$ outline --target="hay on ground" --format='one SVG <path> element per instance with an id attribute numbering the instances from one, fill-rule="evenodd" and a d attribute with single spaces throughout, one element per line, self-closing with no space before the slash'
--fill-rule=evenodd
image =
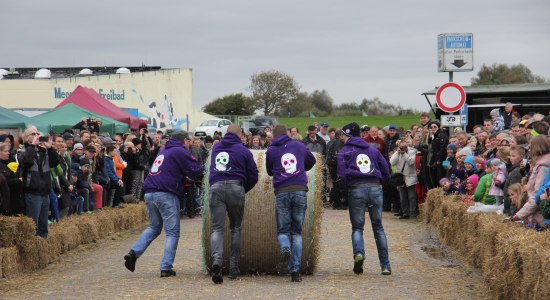
<path id="1" fill-rule="evenodd" d="M 266 273 L 271 274 L 276 273 L 279 256 L 275 215 L 275 197 L 271 178 L 267 174 L 265 166 L 265 150 L 254 150 L 252 152 L 259 171 L 259 179 L 256 187 L 246 194 L 245 209 L 242 225 L 241 242 L 241 251 L 240 268 L 242 273 Z M 316 158 L 319 163 L 308 173 L 309 181 L 308 204 L 302 232 L 303 243 L 302 266 L 301 273 L 310 274 L 314 272 L 317 265 L 319 254 L 320 224 L 323 210 L 322 202 L 323 184 L 323 165 L 320 158 L 317 154 Z M 203 216 L 203 233 L 202 237 L 203 251 L 203 260 L 205 264 L 205 269 L 211 267 L 210 245 L 211 225 L 211 219 L 208 205 L 209 201 L 208 194 L 209 187 L 206 182 L 205 189 L 205 196 Z M 226 216 L 224 239 L 224 252 L 223 265 L 224 271 L 228 271 L 230 248 L 230 238 L 229 221 Z"/>
<path id="2" fill-rule="evenodd" d="M 19 253 L 17 247 L 12 246 L 5 248 L 0 248 L 0 278 L 4 278 L 9 277 L 19 272 L 20 264 L 19 266 L 20 258 Z"/>
<path id="3" fill-rule="evenodd" d="M 441 189 L 430 190 L 423 208 L 425 221 L 437 229 L 444 243 L 455 249 L 471 264 L 480 269 L 483 276 L 495 299 L 550 299 L 550 259 L 550 231 L 540 232 L 529 230 L 514 222 L 502 223 L 504 216 L 491 213 L 466 213 L 467 206 L 456 196 L 445 196 Z"/>

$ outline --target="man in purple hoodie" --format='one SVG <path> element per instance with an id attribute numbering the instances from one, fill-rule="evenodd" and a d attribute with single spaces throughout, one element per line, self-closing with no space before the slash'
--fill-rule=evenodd
<path id="1" fill-rule="evenodd" d="M 306 173 L 315 165 L 316 159 L 304 144 L 293 140 L 287 135 L 287 129 L 285 125 L 277 125 L 273 130 L 275 138 L 266 153 L 266 170 L 269 176 L 273 176 L 273 185 L 276 198 L 276 215 L 278 239 L 280 254 L 281 273 L 285 272 L 281 268 L 288 268 L 292 282 L 301 282 L 300 274 L 302 250 L 302 238 L 301 234 L 307 205 L 308 177 Z"/>
<path id="2" fill-rule="evenodd" d="M 169 140 L 156 158 L 143 185 L 145 202 L 150 223 L 149 227 L 143 232 L 128 254 L 124 256 L 126 268 L 132 272 L 135 270 L 135 264 L 137 260 L 145 251 L 149 245 L 161 233 L 163 225 L 166 233 L 166 240 L 164 254 L 160 268 L 162 277 L 176 276 L 173 265 L 180 234 L 180 220 L 179 215 L 180 209 L 179 196 L 183 194 L 184 190 L 183 184 L 186 178 L 195 179 L 203 175 L 204 167 L 195 160 L 184 146 L 185 141 L 189 139 L 188 133 L 182 130 L 174 132 Z"/>
<path id="3" fill-rule="evenodd" d="M 383 275 L 391 275 L 391 269 L 388 252 L 387 239 L 382 224 L 382 217 L 383 195 L 381 182 L 388 179 L 390 174 L 387 161 L 378 150 L 360 138 L 360 132 L 359 125 L 354 122 L 343 127 L 342 140 L 345 144 L 338 154 L 338 175 L 341 180 L 341 187 L 347 189 L 350 219 L 352 226 L 352 242 L 354 257 L 354 274 L 363 274 L 363 264 L 365 255 L 363 233 L 365 218 L 365 211 L 368 210 L 375 239 L 381 268 Z"/>
<path id="4" fill-rule="evenodd" d="M 242 143 L 240 138 L 242 131 L 238 125 L 233 124 L 228 127 L 226 135 L 219 143 L 215 144 L 212 151 L 209 178 L 210 189 L 209 204 L 212 220 L 211 247 L 213 282 L 217 284 L 223 283 L 221 268 L 223 260 L 223 244 L 226 212 L 229 218 L 231 233 L 231 248 L 229 270 L 229 277 L 234 280 L 240 275 L 239 266 L 241 234 L 241 225 L 244 213 L 245 194 L 255 186 L 258 180 L 258 170 L 251 152 Z"/>

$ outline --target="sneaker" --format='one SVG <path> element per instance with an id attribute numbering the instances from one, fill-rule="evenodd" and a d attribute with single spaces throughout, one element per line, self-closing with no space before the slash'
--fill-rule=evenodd
<path id="1" fill-rule="evenodd" d="M 381 273 L 383 274 L 381 275 L 391 275 L 392 273 L 391 269 L 387 268 L 383 268 Z"/>
<path id="2" fill-rule="evenodd" d="M 302 280 L 301 276 L 299 272 L 292 272 L 291 275 L 291 282 L 301 282 Z"/>
<path id="3" fill-rule="evenodd" d="M 362 274 L 363 272 L 363 265 L 364 259 L 362 254 L 358 253 L 355 257 L 354 261 L 354 265 L 353 272 L 356 274 Z"/>
<path id="4" fill-rule="evenodd" d="M 278 269 L 279 274 L 284 275 L 288 274 L 288 265 L 290 258 L 291 254 L 290 250 L 286 249 L 284 249 L 280 252 L 279 271 Z"/>
<path id="5" fill-rule="evenodd" d="M 174 270 L 170 269 L 168 270 L 161 270 L 160 277 L 169 277 L 176 276 L 176 272 Z"/>
<path id="6" fill-rule="evenodd" d="M 217 264 L 214 264 L 212 267 L 212 273 L 213 273 L 212 277 L 212 281 L 216 284 L 222 284 L 223 282 L 223 278 L 221 274 L 221 266 Z"/>
<path id="7" fill-rule="evenodd" d="M 125 262 L 125 266 L 129 271 L 134 272 L 135 270 L 135 266 L 137 259 L 137 257 L 134 251 L 132 250 L 130 250 L 130 252 L 124 256 Z"/>

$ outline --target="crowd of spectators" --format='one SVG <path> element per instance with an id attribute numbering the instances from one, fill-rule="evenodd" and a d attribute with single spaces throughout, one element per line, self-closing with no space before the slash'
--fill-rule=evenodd
<path id="1" fill-rule="evenodd" d="M 383 181 L 384 199 L 384 211 L 392 211 L 398 217 L 404 219 L 418 217 L 418 205 L 424 202 L 427 190 L 440 187 L 448 194 L 463 195 L 464 202 L 503 205 L 503 211 L 511 220 L 522 221 L 535 228 L 545 228 L 550 222 L 550 176 L 547 171 L 550 166 L 549 142 L 550 117 L 538 113 L 520 114 L 513 110 L 512 104 L 508 103 L 502 112 L 495 108 L 483 123 L 474 126 L 472 134 L 456 128 L 450 131 L 427 113 L 421 113 L 419 122 L 406 129 L 391 125 L 382 128 L 365 125 L 361 127 L 361 137 L 384 156 L 391 167 L 393 173 L 403 174 L 404 182 L 400 187 Z M 147 129 L 111 136 L 100 131 L 101 120 L 84 120 L 61 133 L 40 133 L 34 125 L 26 128 L 20 137 L 0 132 L 0 213 L 7 215 L 26 215 L 36 222 L 38 235 L 47 237 L 47 225 L 69 215 L 91 213 L 104 207 L 122 207 L 122 202 L 131 203 L 143 200 L 142 184 L 149 169 L 155 165 L 156 156 L 170 137 L 161 131 L 150 134 Z M 302 137 L 298 128 L 289 128 L 288 133 L 291 139 L 303 142 L 309 150 L 320 154 L 326 167 L 323 178 L 325 182 L 324 199 L 326 205 L 338 209 L 347 209 L 346 191 L 340 186 L 337 169 L 340 149 L 344 146 L 341 129 L 329 127 L 328 122 L 310 124 Z M 186 191 L 181 200 L 181 214 L 192 218 L 201 210 L 203 194 L 202 180 L 183 182 Z M 205 164 L 212 146 L 221 140 L 220 136 L 200 138 L 190 134 L 184 143 L 198 163 Z M 273 138 L 270 126 L 255 135 L 241 134 L 242 144 L 252 150 L 268 149 Z"/>

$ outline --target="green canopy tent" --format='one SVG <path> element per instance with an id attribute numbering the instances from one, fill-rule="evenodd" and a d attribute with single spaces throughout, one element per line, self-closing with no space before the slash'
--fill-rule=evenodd
<path id="1" fill-rule="evenodd" d="M 34 117 L 32 119 L 46 123 L 51 125 L 53 132 L 60 133 L 67 129 L 71 128 L 82 120 L 83 117 L 94 117 L 102 120 L 102 126 L 100 130 L 102 132 L 107 132 L 112 136 L 116 133 L 128 132 L 129 125 L 97 114 L 84 109 L 74 104 L 71 103 Z"/>
<path id="2" fill-rule="evenodd" d="M 0 131 L 3 129 L 19 129 L 23 132 L 28 126 L 32 125 L 36 126 L 40 132 L 47 134 L 50 130 L 50 125 L 46 122 L 42 122 L 18 113 L 4 107 L 0 107 Z"/>

